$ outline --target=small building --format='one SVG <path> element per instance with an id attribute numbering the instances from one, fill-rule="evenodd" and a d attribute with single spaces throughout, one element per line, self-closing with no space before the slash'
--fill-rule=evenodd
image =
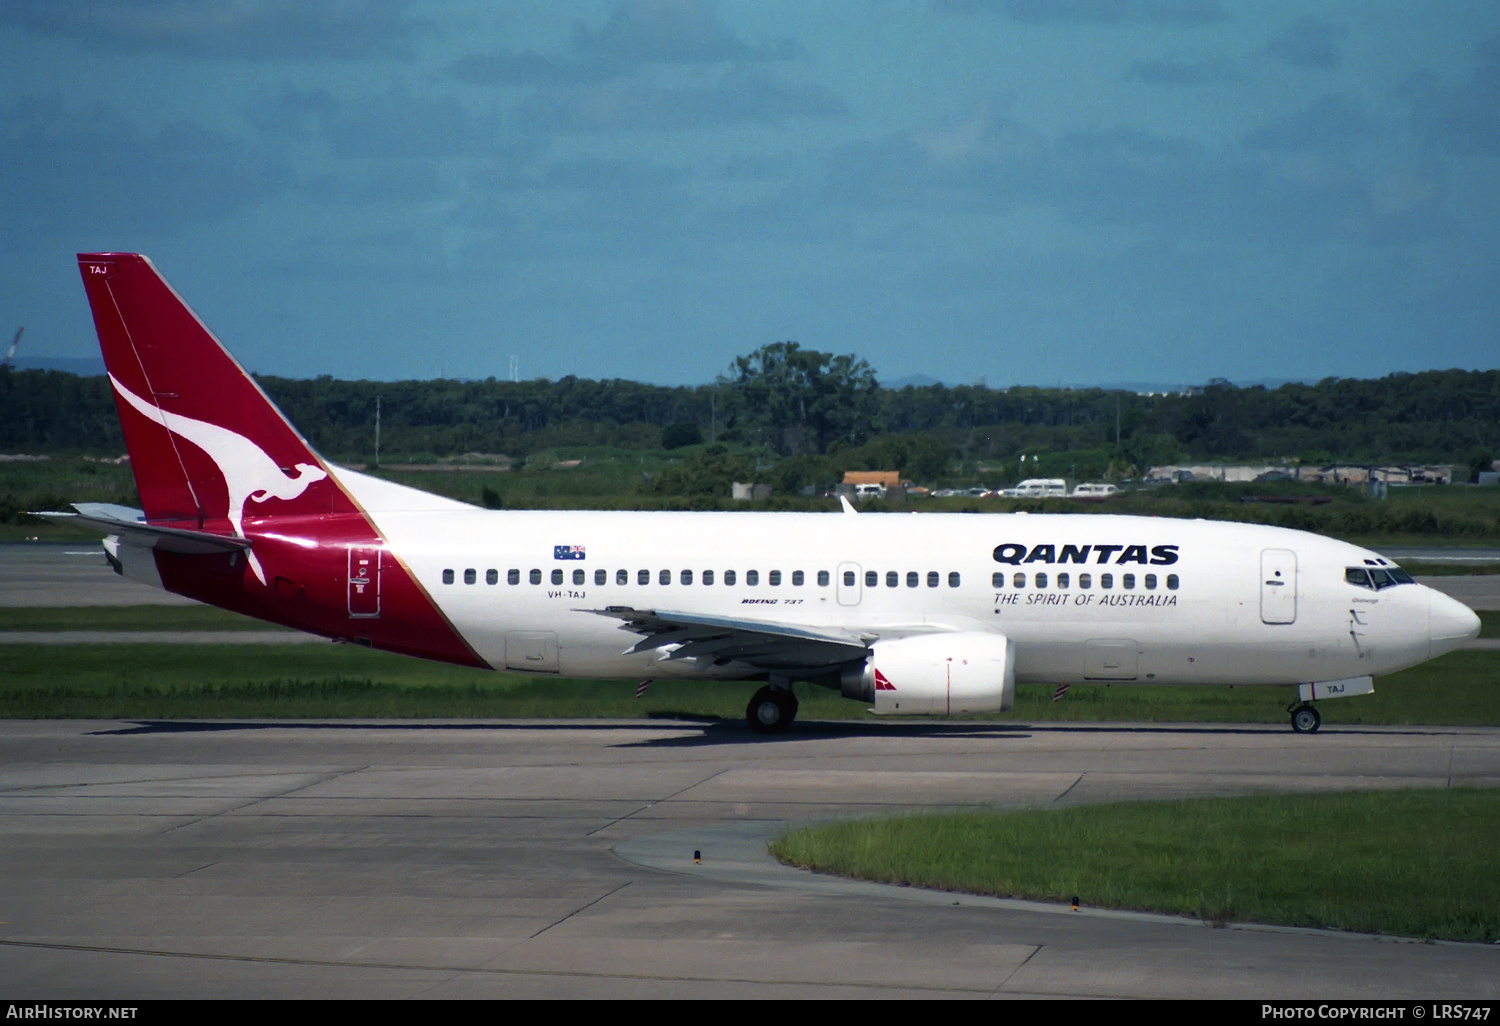
<path id="1" fill-rule="evenodd" d="M 772 493 L 772 486 L 764 483 L 750 483 L 732 482 L 732 499 L 738 501 L 757 501 L 769 498 Z"/>
<path id="2" fill-rule="evenodd" d="M 849 486 L 857 491 L 860 486 L 877 486 L 887 492 L 891 492 L 904 487 L 910 483 L 901 479 L 898 471 L 846 471 L 842 483 Z"/>
<path id="3" fill-rule="evenodd" d="M 836 493 L 855 501 L 879 499 L 896 506 L 904 505 L 907 495 L 907 489 L 912 483 L 908 480 L 902 480 L 898 471 L 846 471 L 842 482 L 836 489 Z"/>
<path id="4" fill-rule="evenodd" d="M 1259 464 L 1188 464 L 1150 467 L 1146 480 L 1150 482 L 1212 481 L 1235 482 L 1251 482 L 1270 474 L 1280 473 L 1292 477 L 1297 469 L 1283 465 Z"/>

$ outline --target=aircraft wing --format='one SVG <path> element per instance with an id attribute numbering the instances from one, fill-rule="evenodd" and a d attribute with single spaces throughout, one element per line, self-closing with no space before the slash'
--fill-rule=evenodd
<path id="1" fill-rule="evenodd" d="M 668 649 L 667 659 L 701 659 L 720 665 L 731 662 L 745 664 L 769 671 L 804 670 L 835 666 L 866 657 L 872 637 L 837 628 L 800 625 L 664 610 L 641 610 L 630 607 L 613 606 L 585 611 L 621 620 L 623 629 L 643 636 L 626 654 L 631 654 L 657 649 Z"/>

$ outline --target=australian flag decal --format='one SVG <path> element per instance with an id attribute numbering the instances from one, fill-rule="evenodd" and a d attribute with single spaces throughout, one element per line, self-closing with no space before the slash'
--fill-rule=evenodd
<path id="1" fill-rule="evenodd" d="M 585 546 L 570 545 L 554 545 L 554 560 L 585 560 Z"/>

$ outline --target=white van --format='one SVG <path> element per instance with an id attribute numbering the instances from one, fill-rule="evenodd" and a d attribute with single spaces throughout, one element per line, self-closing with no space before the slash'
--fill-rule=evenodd
<path id="1" fill-rule="evenodd" d="M 1016 497 L 1037 498 L 1048 497 L 1067 497 L 1066 482 L 1062 479 L 1028 479 L 1020 482 L 1012 493 Z"/>
<path id="2" fill-rule="evenodd" d="M 863 483 L 855 485 L 855 498 L 861 500 L 879 498 L 885 497 L 886 489 L 883 485 L 876 483 Z"/>
<path id="3" fill-rule="evenodd" d="M 1109 483 L 1081 483 L 1076 486 L 1071 494 L 1073 498 L 1101 499 L 1121 494 L 1121 489 L 1116 485 Z"/>

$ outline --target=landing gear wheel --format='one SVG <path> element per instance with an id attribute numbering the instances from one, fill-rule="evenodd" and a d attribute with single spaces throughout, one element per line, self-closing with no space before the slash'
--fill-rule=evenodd
<path id="1" fill-rule="evenodd" d="M 753 731 L 764 734 L 775 734 L 785 732 L 794 720 L 798 709 L 798 703 L 794 694 L 788 689 L 767 687 L 758 690 L 747 705 L 746 718 Z"/>
<path id="2" fill-rule="evenodd" d="M 1298 705 L 1292 712 L 1291 719 L 1292 728 L 1299 733 L 1314 733 L 1318 731 L 1321 721 L 1320 714 L 1312 705 Z"/>

